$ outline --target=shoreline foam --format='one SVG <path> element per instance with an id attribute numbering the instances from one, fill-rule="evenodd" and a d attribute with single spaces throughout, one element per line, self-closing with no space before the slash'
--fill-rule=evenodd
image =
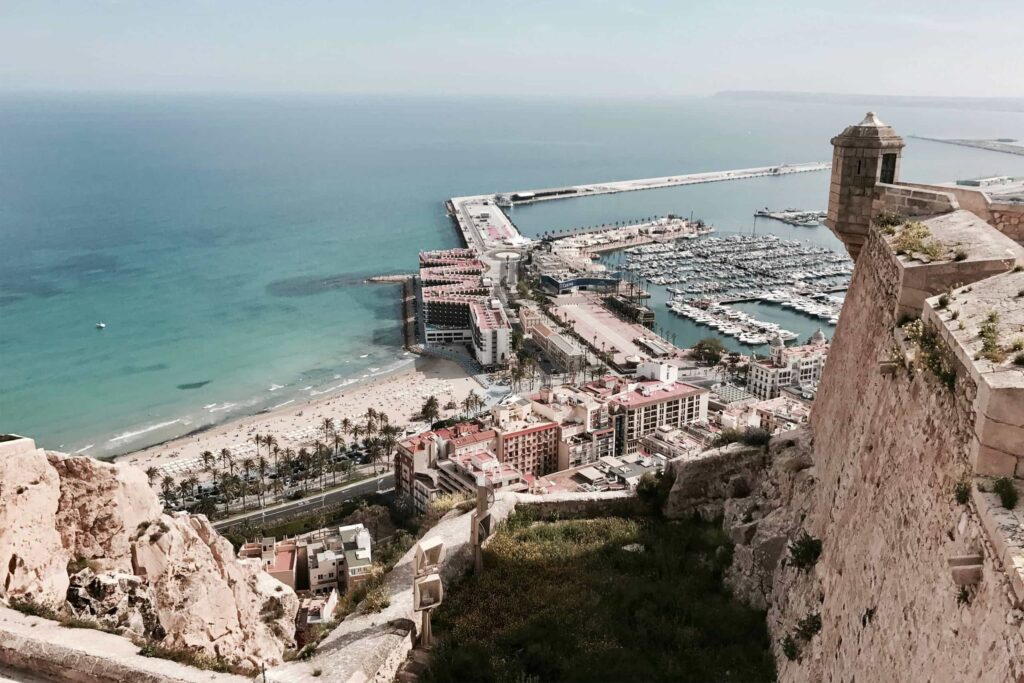
<path id="1" fill-rule="evenodd" d="M 112 457 L 117 461 L 130 463 L 144 468 L 155 466 L 159 468 L 178 463 L 195 464 L 201 452 L 208 450 L 218 454 L 222 448 L 229 448 L 238 457 L 253 456 L 255 449 L 251 438 L 256 434 L 272 434 L 278 439 L 280 447 L 296 449 L 315 440 L 317 427 L 325 417 L 332 417 L 338 424 L 345 416 L 354 422 L 360 421 L 369 407 L 388 413 L 393 424 L 405 426 L 419 409 L 426 397 L 433 394 L 444 404 L 450 399 L 458 403 L 471 391 L 484 393 L 478 383 L 457 364 L 438 358 L 410 357 L 394 367 L 348 385 L 331 394 L 314 397 L 300 404 L 295 398 L 270 410 L 194 430 L 190 433 Z M 178 475 L 186 475 L 189 471 L 174 471 Z"/>

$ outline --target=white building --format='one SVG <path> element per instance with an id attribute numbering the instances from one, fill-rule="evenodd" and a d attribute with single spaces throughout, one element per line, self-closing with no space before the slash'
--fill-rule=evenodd
<path id="1" fill-rule="evenodd" d="M 495 298 L 486 306 L 480 303 L 470 304 L 471 316 L 471 326 L 474 355 L 482 367 L 489 367 L 503 365 L 510 356 L 511 348 L 512 329 L 499 301 Z"/>
<path id="2" fill-rule="evenodd" d="M 752 362 L 749 370 L 748 391 L 760 399 L 764 400 L 778 397 L 784 387 L 794 387 L 815 386 L 819 380 L 828 354 L 828 344 L 820 328 L 812 337 L 808 345 L 786 348 L 779 336 L 771 340 L 771 357 L 766 360 Z"/>

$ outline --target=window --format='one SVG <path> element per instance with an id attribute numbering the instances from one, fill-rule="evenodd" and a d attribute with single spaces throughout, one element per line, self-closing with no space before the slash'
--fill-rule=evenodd
<path id="1" fill-rule="evenodd" d="M 880 182 L 885 183 L 893 183 L 895 180 L 895 175 L 897 155 L 895 154 L 884 154 L 882 157 L 882 162 L 880 176 Z"/>

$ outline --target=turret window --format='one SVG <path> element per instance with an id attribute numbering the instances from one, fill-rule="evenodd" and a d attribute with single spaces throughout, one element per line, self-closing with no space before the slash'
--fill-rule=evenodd
<path id="1" fill-rule="evenodd" d="M 882 157 L 882 162 L 880 176 L 880 182 L 890 184 L 895 181 L 895 175 L 897 154 L 884 154 Z"/>

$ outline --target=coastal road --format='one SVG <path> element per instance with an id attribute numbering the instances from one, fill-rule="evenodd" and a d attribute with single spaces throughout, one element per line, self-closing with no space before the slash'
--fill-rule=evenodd
<path id="1" fill-rule="evenodd" d="M 252 511 L 214 522 L 214 527 L 220 531 L 247 522 L 262 526 L 269 525 L 283 521 L 297 514 L 313 511 L 321 506 L 337 504 L 353 498 L 377 492 L 390 491 L 394 486 L 394 476 L 392 472 L 386 472 L 378 476 L 332 489 L 295 501 L 290 501 L 259 510 Z"/>

